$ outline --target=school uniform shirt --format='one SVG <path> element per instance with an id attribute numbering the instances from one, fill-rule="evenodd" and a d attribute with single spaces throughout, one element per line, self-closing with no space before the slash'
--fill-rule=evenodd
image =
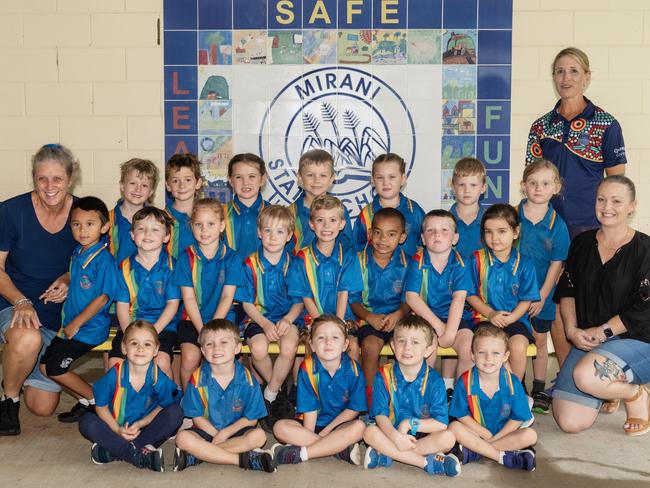
<path id="1" fill-rule="evenodd" d="M 462 375 L 456 383 L 449 409 L 449 415 L 458 419 L 469 416 L 473 418 L 481 425 L 489 430 L 493 435 L 499 432 L 509 420 L 514 420 L 524 422 L 532 418 L 526 394 L 518 378 L 502 367 L 499 374 L 499 388 L 490 399 L 481 389 L 478 369 L 474 366 Z"/>
<path id="2" fill-rule="evenodd" d="M 257 233 L 257 218 L 260 212 L 268 203 L 263 200 L 261 194 L 260 193 L 254 203 L 249 207 L 243 204 L 237 196 L 223 206 L 225 222 L 225 230 L 224 234 L 229 247 L 234 250 L 244 259 L 251 254 L 256 251 L 260 243 Z"/>
<path id="3" fill-rule="evenodd" d="M 276 323 L 286 315 L 294 304 L 302 303 L 302 298 L 288 295 L 288 274 L 294 259 L 289 252 L 284 251 L 278 263 L 272 264 L 265 256 L 261 244 L 258 250 L 245 259 L 243 267 L 243 284 L 236 289 L 235 300 L 242 303 L 249 303 L 254 304 L 258 311 L 271 322 Z"/>
<path id="4" fill-rule="evenodd" d="M 341 357 L 341 364 L 333 376 L 326 370 L 316 355 L 314 354 L 302 362 L 298 374 L 297 413 L 303 413 L 317 411 L 316 427 L 325 427 L 345 409 L 361 412 L 367 411 L 367 402 L 365 394 L 365 381 L 363 373 L 359 365 L 351 359 L 347 354 L 343 353 Z"/>
<path id="5" fill-rule="evenodd" d="M 402 213 L 406 222 L 405 235 L 406 233 L 406 240 L 401 246 L 408 256 L 412 256 L 421 244 L 421 226 L 425 213 L 418 203 L 408 198 L 401 193 L 399 203 L 396 209 Z M 369 242 L 371 235 L 371 225 L 374 214 L 382 208 L 379 197 L 377 194 L 371 203 L 365 206 L 359 215 L 354 226 L 354 240 L 357 251 L 362 251 Z"/>
<path id="6" fill-rule="evenodd" d="M 109 229 L 108 236 L 109 249 L 111 253 L 115 258 L 116 262 L 119 263 L 136 251 L 136 247 L 131 237 L 132 224 L 124 216 L 121 211 L 121 206 L 124 200 L 119 200 L 114 208 L 109 211 L 109 221 L 111 225 Z"/>
<path id="7" fill-rule="evenodd" d="M 190 418 L 203 417 L 207 418 L 216 429 L 220 430 L 231 425 L 241 418 L 256 420 L 267 416 L 268 414 L 258 382 L 253 377 L 248 369 L 241 365 L 238 361 L 234 361 L 235 375 L 224 390 L 213 376 L 210 363 L 204 361 L 202 365 L 192 374 L 181 403 L 185 416 Z"/>
<path id="8" fill-rule="evenodd" d="M 401 307 L 404 283 L 408 266 L 408 261 L 405 250 L 397 248 L 385 268 L 381 268 L 374 259 L 372 247 L 368 245 L 365 249 L 357 254 L 363 283 L 363 290 L 349 293 L 349 303 L 360 303 L 370 312 L 382 315 L 392 313 Z"/>
<path id="9" fill-rule="evenodd" d="M 213 319 L 219 303 L 224 285 L 230 285 L 238 287 L 243 284 L 243 276 L 240 256 L 224 243 L 220 242 L 215 256 L 209 259 L 204 255 L 198 243 L 191 245 L 182 251 L 177 262 L 173 280 L 175 285 L 181 287 L 190 287 L 194 289 L 196 295 L 197 303 L 204 324 Z M 226 318 L 232 321 L 236 318 L 232 306 Z M 183 319 L 189 320 L 187 313 L 184 309 L 182 315 Z"/>
<path id="10" fill-rule="evenodd" d="M 63 329 L 89 305 L 93 300 L 102 295 L 107 295 L 108 301 L 96 314 L 83 324 L 73 338 L 78 341 L 92 345 L 102 344 L 108 336 L 110 324 L 108 312 L 116 293 L 117 271 L 115 260 L 108 250 L 108 246 L 106 242 L 101 241 L 85 250 L 79 245 L 71 257 L 70 268 L 70 283 L 68 291 L 68 295 L 63 307 L 62 327 L 59 333 L 59 337 L 66 339 Z"/>
<path id="11" fill-rule="evenodd" d="M 304 205 L 304 193 L 301 193 L 298 199 L 288 207 L 295 217 L 295 228 L 293 238 L 286 244 L 286 249 L 294 254 L 304 247 L 309 246 L 315 239 L 315 232 L 309 227 L 310 213 L 310 208 Z M 344 213 L 345 227 L 339 234 L 338 239 L 346 250 L 355 248 L 353 238 L 352 227 L 348 211 L 345 206 L 343 207 Z"/>
<path id="12" fill-rule="evenodd" d="M 470 272 L 472 279 L 472 291 L 468 295 L 476 295 L 493 309 L 497 311 L 512 311 L 520 301 L 540 301 L 539 289 L 537 282 L 534 264 L 530 258 L 521 254 L 516 248 L 512 248 L 509 260 L 502 262 L 494 256 L 491 250 L 484 248 L 474 253 L 474 258 L 470 266 Z M 525 325 L 532 332 L 532 327 L 529 321 L 527 312 L 518 321 Z M 474 311 L 472 317 L 475 324 L 488 319 Z"/>
<path id="13" fill-rule="evenodd" d="M 119 362 L 107 371 L 92 387 L 97 407 L 107 407 L 120 426 L 126 425 L 127 421 L 130 425 L 148 415 L 157 407 L 164 408 L 177 402 L 179 391 L 177 385 L 170 379 L 152 361 L 147 371 L 144 385 L 137 391 L 131 386 L 129 372 L 128 360 Z"/>
<path id="14" fill-rule="evenodd" d="M 173 201 L 167 205 L 165 209 L 174 220 L 170 238 L 166 246 L 165 246 L 168 253 L 175 259 L 177 259 L 180 253 L 189 246 L 196 243 L 192 231 L 190 223 L 190 216 L 173 208 Z"/>
<path id="15" fill-rule="evenodd" d="M 336 314 L 337 292 L 342 291 L 354 292 L 363 290 L 363 285 L 359 263 L 356 254 L 351 250 L 345 251 L 342 244 L 337 240 L 331 255 L 327 256 L 321 253 L 315 242 L 299 251 L 289 275 L 289 281 L 288 292 L 290 296 L 300 298 L 306 297 L 313 299 L 320 314 Z M 355 320 L 349 305 L 349 299 L 345 315 L 345 320 Z"/>
<path id="16" fill-rule="evenodd" d="M 371 418 L 381 415 L 388 417 L 396 428 L 404 419 L 433 419 L 446 425 L 449 421 L 445 386 L 441 376 L 432 368 L 428 367 L 424 360 L 416 378 L 412 381 L 406 380 L 401 371 L 399 364 L 396 360 L 379 368 L 373 383 L 373 400 L 371 408 Z"/>
<path id="17" fill-rule="evenodd" d="M 523 199 L 518 207 L 518 211 L 520 219 L 520 236 L 518 242 L 519 249 L 522 254 L 531 258 L 535 267 L 537 281 L 539 288 L 543 286 L 549 268 L 552 261 L 564 261 L 567 257 L 570 241 L 568 229 L 564 221 L 549 203 L 547 212 L 541 221 L 534 225 L 526 216 L 524 206 L 527 200 Z M 537 318 L 544 320 L 554 320 L 556 316 L 556 308 L 552 299 L 555 288 L 554 284 Z"/>
<path id="18" fill-rule="evenodd" d="M 141 319 L 154 323 L 158 320 L 169 300 L 180 300 L 180 290 L 173 280 L 175 260 L 162 249 L 157 263 L 149 271 L 136 260 L 137 252 L 133 254 L 120 263 L 118 270 L 118 286 L 115 302 L 130 303 L 130 314 L 131 320 Z M 175 318 L 165 327 L 164 331 L 176 332 L 178 319 L 177 313 Z"/>
<path id="19" fill-rule="evenodd" d="M 469 268 L 458 252 L 451 251 L 446 265 L 442 273 L 438 272 L 431 262 L 428 251 L 424 248 L 420 248 L 410 260 L 404 287 L 404 301 L 406 292 L 413 292 L 419 294 L 434 314 L 442 321 L 447 321 L 454 293 L 458 291 L 466 291 L 468 297 L 472 292 L 473 288 Z M 462 320 L 471 320 L 471 314 L 470 310 L 463 310 Z"/>
<path id="20" fill-rule="evenodd" d="M 556 164 L 563 181 L 563 188 L 560 194 L 552 199 L 553 205 L 569 226 L 599 226 L 595 213 L 595 198 L 597 186 L 604 177 L 604 169 L 626 163 L 625 146 L 621 127 L 614 117 L 585 98 L 586 108 L 571 120 L 566 120 L 559 112 L 560 100 L 553 109 L 532 124 L 528 138 L 526 156 L 527 164 L 544 157 Z"/>
<path id="21" fill-rule="evenodd" d="M 565 267 L 556 289 L 554 299 L 557 302 L 566 297 L 575 298 L 576 326 L 583 329 L 602 325 L 618 314 L 627 331 L 617 336 L 650 343 L 650 236 L 636 230 L 632 239 L 618 250 L 609 261 L 603 264 L 598 250 L 597 229 L 578 234 L 571 243 Z"/>
<path id="22" fill-rule="evenodd" d="M 480 227 L 480 225 L 485 209 L 483 206 L 479 206 L 479 211 L 475 219 L 470 224 L 466 224 L 458 215 L 457 210 L 457 205 L 455 202 L 450 209 L 450 211 L 456 219 L 459 238 L 458 242 L 455 247 L 462 257 L 468 259 L 472 256 L 475 251 L 479 250 L 482 246 Z"/>

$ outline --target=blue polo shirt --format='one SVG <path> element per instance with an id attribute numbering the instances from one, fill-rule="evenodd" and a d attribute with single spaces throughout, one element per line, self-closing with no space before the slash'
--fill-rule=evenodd
<path id="1" fill-rule="evenodd" d="M 192 374 L 181 402 L 185 416 L 190 418 L 203 417 L 207 418 L 218 431 L 227 427 L 243 417 L 249 420 L 256 420 L 267 416 L 268 412 L 265 406 L 261 390 L 258 383 L 248 370 L 237 361 L 234 361 L 235 372 L 232 379 L 224 390 L 213 376 L 210 363 L 204 361 L 200 367 Z"/>
<path id="2" fill-rule="evenodd" d="M 309 225 L 310 215 L 310 208 L 304 205 L 304 191 L 294 203 L 288 207 L 295 216 L 295 227 L 293 239 L 288 242 L 286 246 L 287 250 L 296 254 L 302 248 L 310 245 L 315 239 L 315 234 Z M 354 244 L 352 227 L 348 211 L 344 205 L 344 218 L 346 223 L 344 228 L 339 234 L 338 239 L 342 244 L 345 249 L 354 249 Z"/>
<path id="3" fill-rule="evenodd" d="M 391 406 L 394 414 L 393 424 L 396 428 L 404 419 L 433 419 L 446 425 L 449 421 L 446 392 L 443 380 L 435 369 L 428 367 L 424 360 L 416 378 L 412 381 L 406 380 L 401 371 L 399 363 L 395 361 L 380 368 L 375 377 L 373 385 L 373 400 L 371 408 L 371 418 L 382 415 L 390 418 Z M 393 391 L 392 400 L 389 389 Z"/>
<path id="4" fill-rule="evenodd" d="M 231 201 L 224 205 L 225 229 L 224 235 L 227 243 L 230 248 L 238 252 L 242 260 L 256 251 L 260 242 L 257 232 L 257 218 L 260 212 L 268 203 L 263 200 L 261 194 L 258 194 L 256 201 L 249 207 L 243 204 L 236 194 Z"/>
<path id="5" fill-rule="evenodd" d="M 370 312 L 382 315 L 392 313 L 399 309 L 401 305 L 403 288 L 408 266 L 408 262 L 405 250 L 398 248 L 394 251 L 390 261 L 385 268 L 381 268 L 374 259 L 372 248 L 368 245 L 363 251 L 358 253 L 358 257 L 363 283 L 363 290 L 353 292 L 349 294 L 349 303 L 360 303 Z"/>
<path id="6" fill-rule="evenodd" d="M 554 109 L 535 121 L 531 127 L 527 142 L 526 162 L 530 163 L 540 158 L 548 159 L 556 165 L 563 180 L 562 193 L 552 199 L 553 205 L 569 226 L 599 226 L 595 213 L 595 202 L 597 186 L 604 177 L 604 169 L 627 163 L 624 140 L 621 127 L 614 117 L 585 98 L 586 108 L 571 120 L 566 120 L 558 111 L 560 100 L 556 104 Z"/>
<path id="7" fill-rule="evenodd" d="M 554 261 L 562 261 L 566 260 L 570 243 L 569 233 L 565 222 L 549 203 L 547 212 L 542 220 L 534 225 L 525 215 L 525 208 L 526 198 L 517 206 L 520 219 L 520 235 L 518 243 L 520 252 L 532 259 L 535 267 L 537 281 L 539 288 L 543 286 L 550 264 Z M 555 284 L 549 294 L 542 309 L 536 318 L 543 320 L 554 320 L 556 316 L 556 306 L 552 299 L 555 288 Z"/>
<path id="8" fill-rule="evenodd" d="M 206 258 L 199 245 L 193 244 L 182 251 L 177 262 L 174 277 L 174 284 L 180 287 L 194 288 L 203 324 L 213 319 L 219 303 L 224 285 L 230 285 L 238 287 L 243 284 L 243 276 L 240 256 L 221 241 L 214 257 L 210 259 Z M 235 314 L 232 306 L 226 317 L 230 321 L 235 321 Z M 189 319 L 185 311 L 183 311 L 183 319 Z"/>
<path id="9" fill-rule="evenodd" d="M 359 365 L 344 352 L 341 357 L 341 364 L 333 376 L 325 369 L 315 354 L 311 355 L 312 371 L 307 371 L 308 365 L 307 361 L 302 362 L 298 374 L 297 413 L 318 411 L 316 427 L 325 427 L 345 409 L 361 412 L 367 411 L 367 402 L 365 392 L 365 381 L 363 373 Z M 310 376 L 314 377 L 314 383 L 311 381 Z M 318 391 L 314 390 L 313 383 Z"/>
<path id="10" fill-rule="evenodd" d="M 406 236 L 406 240 L 401 246 L 408 256 L 412 256 L 421 244 L 421 226 L 425 213 L 418 203 L 408 198 L 401 193 L 399 203 L 396 209 L 402 213 L 406 222 L 405 232 Z M 379 197 L 377 194 L 371 203 L 365 206 L 359 215 L 354 226 L 354 240 L 357 251 L 362 251 L 371 238 L 370 232 L 372 221 L 374 214 L 382 208 Z"/>
<path id="11" fill-rule="evenodd" d="M 265 257 L 263 248 L 260 244 L 260 248 L 245 259 L 243 267 L 243 285 L 236 289 L 235 301 L 254 304 L 260 313 L 275 324 L 286 315 L 294 304 L 302 303 L 302 298 L 288 295 L 288 274 L 294 260 L 288 251 L 284 252 L 277 264 L 273 264 Z M 296 322 L 303 323 L 300 317 Z"/>
<path id="12" fill-rule="evenodd" d="M 137 252 L 128 257 L 118 266 L 118 286 L 115 302 L 131 303 L 131 320 L 142 319 L 154 323 L 159 319 L 169 300 L 180 300 L 180 289 L 174 282 L 173 277 L 174 273 L 173 269 L 175 261 L 165 251 L 161 251 L 158 262 L 149 271 L 136 260 Z M 164 331 L 177 332 L 178 315 L 164 328 Z M 135 292 L 135 299 L 131 300 L 130 289 Z M 128 273 L 127 263 L 130 269 Z"/>
<path id="13" fill-rule="evenodd" d="M 109 249 L 115 258 L 116 262 L 119 263 L 136 251 L 136 247 L 131 237 L 132 223 L 128 221 L 121 211 L 122 200 L 121 198 L 110 212 L 110 218 L 111 226 L 108 233 Z"/>
<path id="14" fill-rule="evenodd" d="M 359 263 L 356 254 L 351 250 L 344 250 L 343 245 L 337 241 L 331 256 L 326 256 L 320 252 L 315 242 L 300 250 L 289 273 L 289 279 L 288 292 L 290 296 L 298 298 L 308 297 L 314 299 L 321 314 L 336 314 L 337 292 L 342 291 L 354 292 L 363 290 L 363 285 Z M 353 321 L 354 317 L 348 303 L 346 310 L 345 319 Z"/>
<path id="15" fill-rule="evenodd" d="M 164 209 L 173 217 L 174 221 L 169 242 L 166 246 L 167 252 L 175 259 L 177 259 L 181 252 L 189 246 L 196 243 L 192 231 L 190 222 L 192 218 L 188 215 L 179 211 L 174 208 L 172 202 Z"/>
<path id="16" fill-rule="evenodd" d="M 413 292 L 420 295 L 434 314 L 442 321 L 447 321 L 454 293 L 458 291 L 466 291 L 469 297 L 473 289 L 469 268 L 459 254 L 452 250 L 448 258 L 447 264 L 441 274 L 432 265 L 428 250 L 420 248 L 410 260 L 403 292 Z M 462 316 L 463 320 L 471 320 L 471 312 L 465 309 Z"/>
<path id="17" fill-rule="evenodd" d="M 59 232 L 52 234 L 42 227 L 36 216 L 32 200 L 32 193 L 28 192 L 5 201 L 0 208 L 0 251 L 6 252 L 5 271 L 17 289 L 33 302 L 33 306 L 43 327 L 55 332 L 60 329 L 63 304 L 50 302 L 45 303 L 39 297 L 55 280 L 68 271 L 69 259 L 77 244 L 72 235 L 70 224 L 65 224 Z M 0 295 L 0 310 L 12 305 Z"/>
<path id="18" fill-rule="evenodd" d="M 479 211 L 475 219 L 470 224 L 466 224 L 458 215 L 456 207 L 458 206 L 455 202 L 450 209 L 450 211 L 456 219 L 459 238 L 458 242 L 455 247 L 462 257 L 467 259 L 471 257 L 475 251 L 479 250 L 483 245 L 481 240 L 480 225 L 485 209 L 483 206 L 479 206 Z"/>
<path id="19" fill-rule="evenodd" d="M 154 361 L 151 362 L 147 371 L 144 385 L 137 391 L 131 386 L 127 359 L 111 368 L 92 386 L 97 407 L 109 407 L 110 412 L 115 414 L 113 405 L 117 390 L 118 370 L 121 377 L 120 384 L 124 390 L 122 394 L 126 396 L 126 400 L 119 404 L 124 405 L 123 420 L 119 425 L 132 424 L 148 415 L 157 407 L 163 408 L 176 403 L 179 392 L 178 387 L 172 380 L 168 378 L 162 370 L 158 369 L 156 379 L 154 383 Z M 115 415 L 119 420 L 119 415 Z"/>
<path id="20" fill-rule="evenodd" d="M 520 301 L 540 301 L 539 289 L 537 282 L 536 273 L 533 261 L 527 256 L 521 254 L 517 249 L 513 248 L 507 261 L 503 262 L 496 258 L 490 250 L 484 248 L 474 253 L 474 259 L 469 266 L 472 280 L 472 290 L 468 295 L 477 295 L 494 310 L 511 312 L 517 306 Z M 529 321 L 527 312 L 518 321 L 522 323 L 532 332 L 532 327 Z M 475 324 L 488 319 L 473 311 L 472 317 Z"/>
<path id="21" fill-rule="evenodd" d="M 68 291 L 68 295 L 63 308 L 62 327 L 66 326 L 88 306 L 93 300 L 102 295 L 107 295 L 108 301 L 97 313 L 81 326 L 74 339 L 87 344 L 96 345 L 104 342 L 108 336 L 110 322 L 108 312 L 116 293 L 117 271 L 115 260 L 107 248 L 108 244 L 102 240 L 84 251 L 79 245 L 71 257 L 70 270 L 70 283 Z M 67 338 L 62 330 L 58 333 L 61 338 Z"/>
<path id="22" fill-rule="evenodd" d="M 532 418 L 526 394 L 519 380 L 514 374 L 509 374 L 512 381 L 512 393 L 506 370 L 503 366 L 500 372 L 499 389 L 490 399 L 481 389 L 478 368 L 472 367 L 467 374 L 472 376 L 471 383 L 471 395 L 477 395 L 486 428 L 494 435 L 501 431 L 509 420 L 514 420 L 524 422 Z M 472 416 L 468 402 L 468 393 L 462 376 L 456 383 L 448 415 L 459 419 L 463 417 Z"/>

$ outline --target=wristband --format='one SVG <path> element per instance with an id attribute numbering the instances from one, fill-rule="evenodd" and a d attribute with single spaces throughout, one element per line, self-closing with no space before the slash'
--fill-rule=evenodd
<path id="1" fill-rule="evenodd" d="M 27 304 L 29 305 L 33 305 L 32 301 L 29 299 L 25 297 L 23 297 L 15 302 L 13 305 L 14 308 L 18 306 Z"/>
<path id="2" fill-rule="evenodd" d="M 420 420 L 416 418 L 412 418 L 409 422 L 410 426 L 410 433 L 413 437 L 417 434 L 419 425 L 420 425 Z"/>

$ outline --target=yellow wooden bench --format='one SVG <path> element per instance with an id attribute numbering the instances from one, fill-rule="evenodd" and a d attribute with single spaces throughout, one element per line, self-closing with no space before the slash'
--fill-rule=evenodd
<path id="1" fill-rule="evenodd" d="M 115 335 L 116 330 L 112 328 L 109 337 L 104 343 L 99 345 L 94 348 L 94 351 L 105 352 L 110 351 L 112 341 Z M 438 347 L 437 352 L 437 357 L 453 357 L 457 356 L 456 351 L 450 347 L 448 348 Z M 380 355 L 383 356 L 393 356 L 393 352 L 391 346 L 387 344 L 382 348 Z M 268 349 L 270 354 L 279 354 L 279 345 L 276 343 L 270 343 Z M 527 355 L 529 357 L 534 357 L 536 354 L 536 348 L 534 344 L 528 346 Z M 241 353 L 245 354 L 249 354 L 251 349 L 245 344 L 243 344 Z M 299 345 L 297 355 L 304 355 L 304 345 Z"/>

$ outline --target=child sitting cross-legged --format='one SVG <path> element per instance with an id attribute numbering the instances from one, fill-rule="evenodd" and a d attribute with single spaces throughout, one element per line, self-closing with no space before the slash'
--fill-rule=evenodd
<path id="1" fill-rule="evenodd" d="M 400 320 L 395 327 L 391 343 L 395 356 L 395 364 L 390 363 L 380 368 L 374 380 L 371 416 L 377 424 L 368 426 L 363 438 L 369 446 L 365 453 L 364 468 L 389 467 L 393 460 L 421 468 L 430 474 L 446 475 L 452 477 L 458 476 L 461 470 L 459 461 L 454 454 L 445 455 L 454 445 L 456 437 L 447 429 L 448 419 L 446 395 L 444 384 L 439 374 L 426 364 L 425 358 L 433 353 L 433 330 L 427 321 L 418 316 L 412 315 Z"/>
<path id="2" fill-rule="evenodd" d="M 91 459 L 97 465 L 119 460 L 125 461 L 137 467 L 164 472 L 164 463 L 161 445 L 179 429 L 183 419 L 183 413 L 177 402 L 179 392 L 175 383 L 160 370 L 153 360 L 157 353 L 160 344 L 156 330 L 151 323 L 137 319 L 126 328 L 121 343 L 121 348 L 126 357 L 124 361 L 119 361 L 101 378 L 93 386 L 96 403 L 95 413 L 91 412 L 84 414 L 79 420 L 79 429 L 82 435 L 92 442 Z"/>
<path id="3" fill-rule="evenodd" d="M 364 423 L 358 419 L 359 413 L 366 410 L 365 381 L 358 364 L 345 353 L 348 343 L 346 324 L 339 318 L 333 315 L 322 315 L 312 322 L 310 337 L 310 346 L 314 353 L 301 363 L 298 377 L 297 412 L 302 413 L 302 422 L 294 420 L 279 420 L 275 425 L 273 430 L 275 438 L 288 445 L 276 444 L 272 447 L 274 460 L 279 464 L 295 464 L 311 459 L 332 456 L 358 466 L 361 462 L 359 445 L 365 428 Z"/>
<path id="4" fill-rule="evenodd" d="M 227 319 L 214 319 L 204 325 L 199 334 L 199 341 L 205 361 L 191 376 L 181 403 L 186 417 L 193 418 L 193 427 L 177 433 L 174 463 L 174 471 L 180 471 L 205 461 L 216 464 L 238 466 L 244 469 L 272 472 L 276 470 L 272 455 L 259 449 L 266 443 L 266 436 L 263 430 L 257 426 L 258 419 L 266 417 L 267 413 L 259 385 L 250 372 L 235 359 L 241 350 L 239 328 Z"/>
<path id="5" fill-rule="evenodd" d="M 450 429 L 454 434 L 458 443 L 452 450 L 464 464 L 486 457 L 511 469 L 524 469 L 530 471 L 536 469 L 535 452 L 532 446 L 537 440 L 537 433 L 531 427 L 521 427 L 531 420 L 532 416 L 524 390 L 518 378 L 505 368 L 504 364 L 509 358 L 508 345 L 509 339 L 507 333 L 502 329 L 492 325 L 483 325 L 474 332 L 472 343 L 472 359 L 475 365 L 462 374 L 455 388 L 449 411 L 450 415 L 458 419 L 450 425 Z"/>

